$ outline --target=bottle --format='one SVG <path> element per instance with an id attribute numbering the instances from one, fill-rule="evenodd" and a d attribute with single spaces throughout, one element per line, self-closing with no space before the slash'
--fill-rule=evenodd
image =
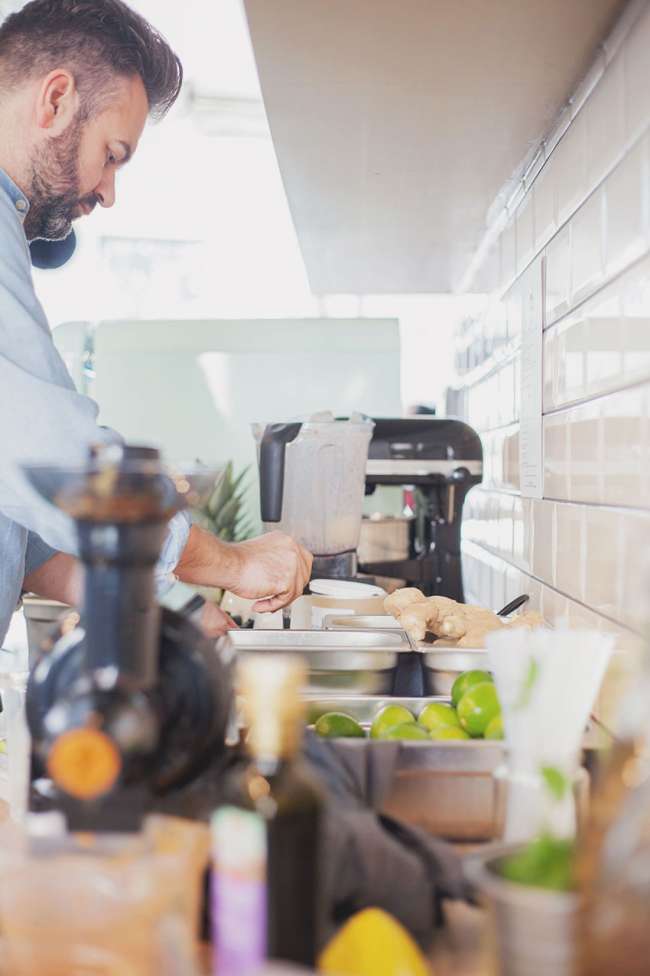
<path id="1" fill-rule="evenodd" d="M 650 964 L 650 654 L 646 652 L 639 677 L 624 701 L 617 738 L 595 787 L 588 821 L 578 851 L 576 872 L 580 898 L 578 921 L 578 976 L 610 976 L 614 973 L 625 972 L 626 976 L 647 976 Z"/>
<path id="2" fill-rule="evenodd" d="M 264 959 L 284 960 L 313 968 L 317 955 L 321 910 L 319 867 L 323 795 L 302 764 L 298 756 L 303 725 L 303 710 L 299 695 L 307 680 L 303 662 L 291 656 L 260 654 L 249 655 L 239 664 L 238 675 L 248 733 L 246 745 L 252 760 L 246 771 L 225 789 L 225 801 L 213 815 L 212 830 L 214 860 L 212 898 L 213 940 L 215 948 L 215 975 L 220 976 L 248 976 L 263 964 Z"/>

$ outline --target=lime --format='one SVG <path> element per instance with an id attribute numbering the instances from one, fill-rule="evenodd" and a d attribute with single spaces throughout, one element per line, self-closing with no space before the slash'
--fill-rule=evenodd
<path id="1" fill-rule="evenodd" d="M 457 714 L 453 706 L 440 702 L 429 702 L 420 713 L 418 719 L 418 723 L 429 731 L 444 726 L 459 726 L 459 722 Z"/>
<path id="2" fill-rule="evenodd" d="M 418 740 L 429 741 L 429 733 L 424 729 L 412 720 L 393 727 L 384 732 L 381 736 L 382 739 L 401 740 Z"/>
<path id="3" fill-rule="evenodd" d="M 377 713 L 372 723 L 370 734 L 371 738 L 383 738 L 388 730 L 403 723 L 415 723 L 415 719 L 412 713 L 408 709 L 403 706 L 397 705 L 387 705 Z"/>
<path id="4" fill-rule="evenodd" d="M 470 670 L 461 674 L 455 681 L 453 685 L 451 695 L 453 704 L 457 707 L 460 700 L 469 688 L 476 684 L 493 681 L 492 677 L 489 672 L 478 670 Z"/>
<path id="5" fill-rule="evenodd" d="M 364 738 L 365 734 L 364 730 L 356 720 L 350 716 L 344 713 L 334 712 L 328 712 L 319 717 L 314 726 L 315 732 L 319 735 L 326 738 L 353 737 Z"/>
<path id="6" fill-rule="evenodd" d="M 499 740 L 504 738 L 504 732 L 502 714 L 497 714 L 488 724 L 485 730 L 484 737 L 486 739 Z"/>
<path id="7" fill-rule="evenodd" d="M 461 726 L 473 737 L 481 737 L 492 719 L 500 713 L 500 707 L 495 686 L 492 682 L 484 682 L 472 685 L 459 702 L 457 711 Z"/>
<path id="8" fill-rule="evenodd" d="M 429 734 L 430 739 L 437 741 L 446 740 L 469 740 L 470 737 L 466 731 L 459 726 L 440 726 L 433 729 Z"/>

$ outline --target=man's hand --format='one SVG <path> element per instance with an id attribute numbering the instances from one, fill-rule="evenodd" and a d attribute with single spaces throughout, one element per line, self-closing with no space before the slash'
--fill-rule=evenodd
<path id="1" fill-rule="evenodd" d="M 192 526 L 187 544 L 175 571 L 177 576 L 184 582 L 227 589 L 239 596 L 257 601 L 253 607 L 254 612 L 272 612 L 285 606 L 301 595 L 311 573 L 312 557 L 310 553 L 288 536 L 280 532 L 272 532 L 255 539 L 236 544 L 224 543 L 197 526 Z"/>
<path id="2" fill-rule="evenodd" d="M 286 606 L 302 594 L 305 586 L 309 580 L 313 558 L 309 552 L 287 535 L 278 530 L 254 539 L 240 543 L 237 547 L 240 560 L 240 570 L 236 584 L 229 587 L 236 595 L 250 599 L 259 598 L 252 608 L 254 612 L 272 612 Z"/>
<path id="3" fill-rule="evenodd" d="M 237 629 L 236 625 L 229 615 L 222 610 L 215 604 L 210 602 L 206 602 L 201 610 L 200 619 L 200 626 L 202 630 L 207 637 L 214 638 L 224 635 L 229 629 Z"/>

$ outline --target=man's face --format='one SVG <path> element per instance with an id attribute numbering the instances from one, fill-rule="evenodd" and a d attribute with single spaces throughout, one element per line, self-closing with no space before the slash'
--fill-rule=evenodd
<path id="1" fill-rule="evenodd" d="M 148 101 L 141 79 L 136 76 L 129 79 L 119 79 L 109 107 L 83 124 L 76 116 L 60 135 L 43 139 L 35 150 L 31 162 L 31 185 L 26 188 L 30 209 L 25 220 L 25 232 L 28 239 L 42 238 L 56 240 L 64 238 L 70 233 L 72 221 L 91 212 L 98 203 L 108 208 L 115 202 L 115 178 L 118 169 L 126 163 L 136 148 L 148 115 Z"/>

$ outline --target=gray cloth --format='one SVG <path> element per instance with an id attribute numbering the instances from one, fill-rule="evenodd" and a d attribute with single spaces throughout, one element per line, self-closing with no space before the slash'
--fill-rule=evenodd
<path id="1" fill-rule="evenodd" d="M 367 907 L 376 906 L 390 913 L 406 927 L 425 950 L 430 946 L 436 925 L 442 921 L 442 903 L 446 898 L 470 900 L 470 890 L 464 878 L 460 859 L 451 846 L 419 829 L 380 814 L 380 809 L 392 782 L 401 744 L 397 742 L 366 743 L 365 749 L 336 749 L 336 740 L 324 740 L 308 731 L 305 740 L 305 757 L 327 789 L 328 799 L 324 868 L 331 926 L 327 937 L 350 915 Z"/>

